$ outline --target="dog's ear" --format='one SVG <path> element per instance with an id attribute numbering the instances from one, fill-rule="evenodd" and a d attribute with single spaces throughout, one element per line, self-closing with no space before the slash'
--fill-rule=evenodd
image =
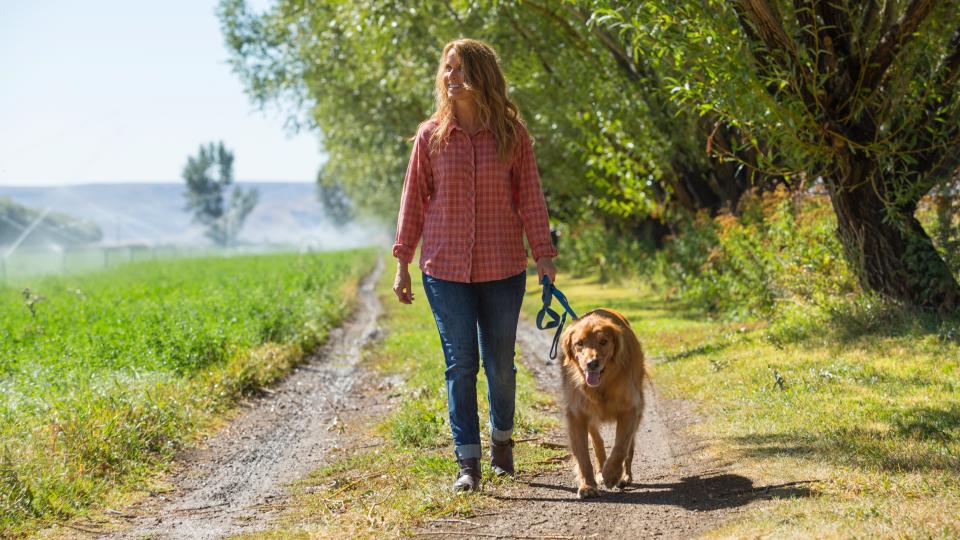
<path id="1" fill-rule="evenodd" d="M 625 362 L 634 363 L 641 369 L 645 369 L 644 364 L 644 357 L 642 347 L 637 336 L 630 327 L 625 327 L 620 336 L 623 347 L 623 357 Z"/>
<path id="2" fill-rule="evenodd" d="M 563 355 L 562 363 L 573 362 L 572 337 L 573 332 L 572 331 L 575 324 L 571 324 L 566 328 L 561 336 L 560 345 Z"/>
<path id="3" fill-rule="evenodd" d="M 615 338 L 613 341 L 615 348 L 612 358 L 620 360 L 628 353 L 629 345 L 626 334 L 623 328 L 616 327 L 615 334 Z"/>

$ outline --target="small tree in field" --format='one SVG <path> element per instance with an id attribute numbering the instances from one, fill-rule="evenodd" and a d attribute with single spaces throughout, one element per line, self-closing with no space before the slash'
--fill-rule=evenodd
<path id="1" fill-rule="evenodd" d="M 217 245 L 224 247 L 234 245 L 243 223 L 258 201 L 258 191 L 252 188 L 247 190 L 235 186 L 229 193 L 229 200 L 226 200 L 228 188 L 233 184 L 233 153 L 225 148 L 222 141 L 215 145 L 211 142 L 205 146 L 201 145 L 196 156 L 190 156 L 182 174 L 187 188 L 185 195 L 187 202 L 186 209 L 194 214 L 194 221 L 207 227 L 206 235 Z M 215 179 L 211 174 L 211 169 L 215 169 L 217 173 Z"/>

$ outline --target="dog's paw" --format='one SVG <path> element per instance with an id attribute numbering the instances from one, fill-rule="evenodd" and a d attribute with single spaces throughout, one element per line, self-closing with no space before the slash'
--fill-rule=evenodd
<path id="1" fill-rule="evenodd" d="M 632 483 L 632 475 L 625 473 L 619 482 L 618 482 L 616 487 L 620 489 L 624 489 Z"/>
<path id="2" fill-rule="evenodd" d="M 578 498 L 583 499 L 599 496 L 600 493 L 598 487 L 594 485 L 581 484 L 577 492 Z"/>
<path id="3" fill-rule="evenodd" d="M 602 471 L 603 483 L 609 489 L 619 485 L 619 483 L 623 477 L 623 472 L 624 472 L 622 463 L 616 462 L 612 460 L 608 460 L 605 465 Z"/>

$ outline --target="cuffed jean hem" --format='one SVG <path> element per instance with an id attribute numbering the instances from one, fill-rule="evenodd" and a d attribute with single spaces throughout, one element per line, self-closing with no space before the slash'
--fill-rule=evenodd
<path id="1" fill-rule="evenodd" d="M 512 435 L 512 430 L 498 430 L 491 427 L 491 440 L 498 442 L 505 442 L 511 439 Z"/>
<path id="2" fill-rule="evenodd" d="M 482 454 L 481 445 L 476 444 L 457 446 L 455 451 L 458 459 L 482 458 Z"/>

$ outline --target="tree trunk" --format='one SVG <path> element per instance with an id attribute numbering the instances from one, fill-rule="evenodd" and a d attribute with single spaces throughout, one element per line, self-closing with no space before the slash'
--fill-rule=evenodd
<path id="1" fill-rule="evenodd" d="M 956 309 L 960 293 L 960 287 L 928 235 L 914 216 L 915 204 L 901 209 L 894 219 L 889 219 L 887 207 L 878 191 L 882 186 L 875 187 L 870 178 L 874 170 L 873 163 L 853 158 L 848 164 L 846 176 L 841 179 L 839 188 L 831 189 L 831 200 L 838 219 L 838 235 L 844 248 L 846 258 L 863 288 L 909 306 L 946 312 Z"/>

